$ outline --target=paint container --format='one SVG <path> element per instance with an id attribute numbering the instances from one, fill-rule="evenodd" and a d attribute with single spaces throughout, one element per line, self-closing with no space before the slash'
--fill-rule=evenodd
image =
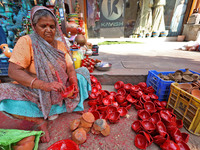
<path id="1" fill-rule="evenodd" d="M 98 52 L 99 46 L 97 45 L 93 45 L 92 48 L 92 53 L 93 51 L 92 55 L 94 56 L 98 56 L 99 55 Z"/>

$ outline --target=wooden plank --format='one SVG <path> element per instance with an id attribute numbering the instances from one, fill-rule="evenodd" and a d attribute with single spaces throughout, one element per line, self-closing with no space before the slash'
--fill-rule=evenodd
<path id="1" fill-rule="evenodd" d="M 84 0 L 84 17 L 85 31 L 85 37 L 88 38 L 88 34 L 87 25 L 87 0 Z"/>

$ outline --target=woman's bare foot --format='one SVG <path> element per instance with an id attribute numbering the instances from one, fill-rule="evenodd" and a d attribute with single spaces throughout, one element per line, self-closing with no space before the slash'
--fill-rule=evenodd
<path id="1" fill-rule="evenodd" d="M 42 143 L 48 143 L 50 141 L 50 137 L 49 132 L 47 126 L 47 121 L 45 121 L 37 127 L 39 128 L 37 129 L 44 131 L 45 134 L 41 136 L 40 140 L 41 140 Z"/>

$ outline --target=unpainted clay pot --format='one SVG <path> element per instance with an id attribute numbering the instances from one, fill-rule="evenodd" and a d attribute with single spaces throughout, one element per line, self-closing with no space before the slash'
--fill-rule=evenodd
<path id="1" fill-rule="evenodd" d="M 192 85 L 188 83 L 181 83 L 183 84 L 178 84 L 178 87 L 189 93 L 190 93 L 192 89 Z"/>
<path id="2" fill-rule="evenodd" d="M 185 81 L 190 82 L 194 81 L 193 80 L 193 78 L 189 75 L 183 75 L 182 77 Z"/>
<path id="3" fill-rule="evenodd" d="M 85 45 L 87 41 L 85 37 L 82 33 L 78 33 L 76 37 L 75 36 L 75 41 L 76 41 L 78 45 L 83 46 Z"/>
<path id="4" fill-rule="evenodd" d="M 96 131 L 101 131 L 105 129 L 107 125 L 107 123 L 105 119 L 98 119 L 94 122 L 93 127 Z"/>
<path id="5" fill-rule="evenodd" d="M 80 124 L 80 119 L 76 119 L 72 121 L 70 125 L 70 130 L 73 131 L 78 128 L 78 127 Z"/>
<path id="6" fill-rule="evenodd" d="M 185 72 L 183 72 L 183 75 L 192 75 L 193 73 L 188 69 L 190 68 L 185 68 Z"/>
<path id="7" fill-rule="evenodd" d="M 94 115 L 90 112 L 87 112 L 83 114 L 82 117 L 86 122 L 92 123 L 96 120 L 95 119 Z"/>
<path id="8" fill-rule="evenodd" d="M 107 124 L 105 129 L 101 131 L 101 133 L 103 136 L 107 136 L 110 135 L 110 126 Z"/>
<path id="9" fill-rule="evenodd" d="M 81 116 L 80 121 L 79 127 L 82 127 L 87 128 L 92 127 L 93 123 L 90 123 L 86 121 L 85 121 Z"/>
<path id="10" fill-rule="evenodd" d="M 77 144 L 81 144 L 85 142 L 86 140 L 86 132 L 83 128 L 79 128 L 75 130 L 72 134 L 72 140 Z"/>
<path id="11" fill-rule="evenodd" d="M 191 94 L 198 98 L 199 100 L 200 98 L 200 90 L 198 89 L 193 89 L 191 92 Z"/>
<path id="12" fill-rule="evenodd" d="M 200 76 L 197 74 L 193 74 L 192 77 L 194 81 L 195 81 L 199 80 Z"/>

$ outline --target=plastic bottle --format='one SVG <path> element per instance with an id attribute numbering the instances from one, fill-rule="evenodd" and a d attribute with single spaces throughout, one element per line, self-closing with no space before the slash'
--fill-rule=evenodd
<path id="1" fill-rule="evenodd" d="M 79 53 L 79 49 L 71 49 L 72 53 L 72 55 L 74 63 L 75 69 L 80 68 L 81 64 L 81 57 Z"/>

